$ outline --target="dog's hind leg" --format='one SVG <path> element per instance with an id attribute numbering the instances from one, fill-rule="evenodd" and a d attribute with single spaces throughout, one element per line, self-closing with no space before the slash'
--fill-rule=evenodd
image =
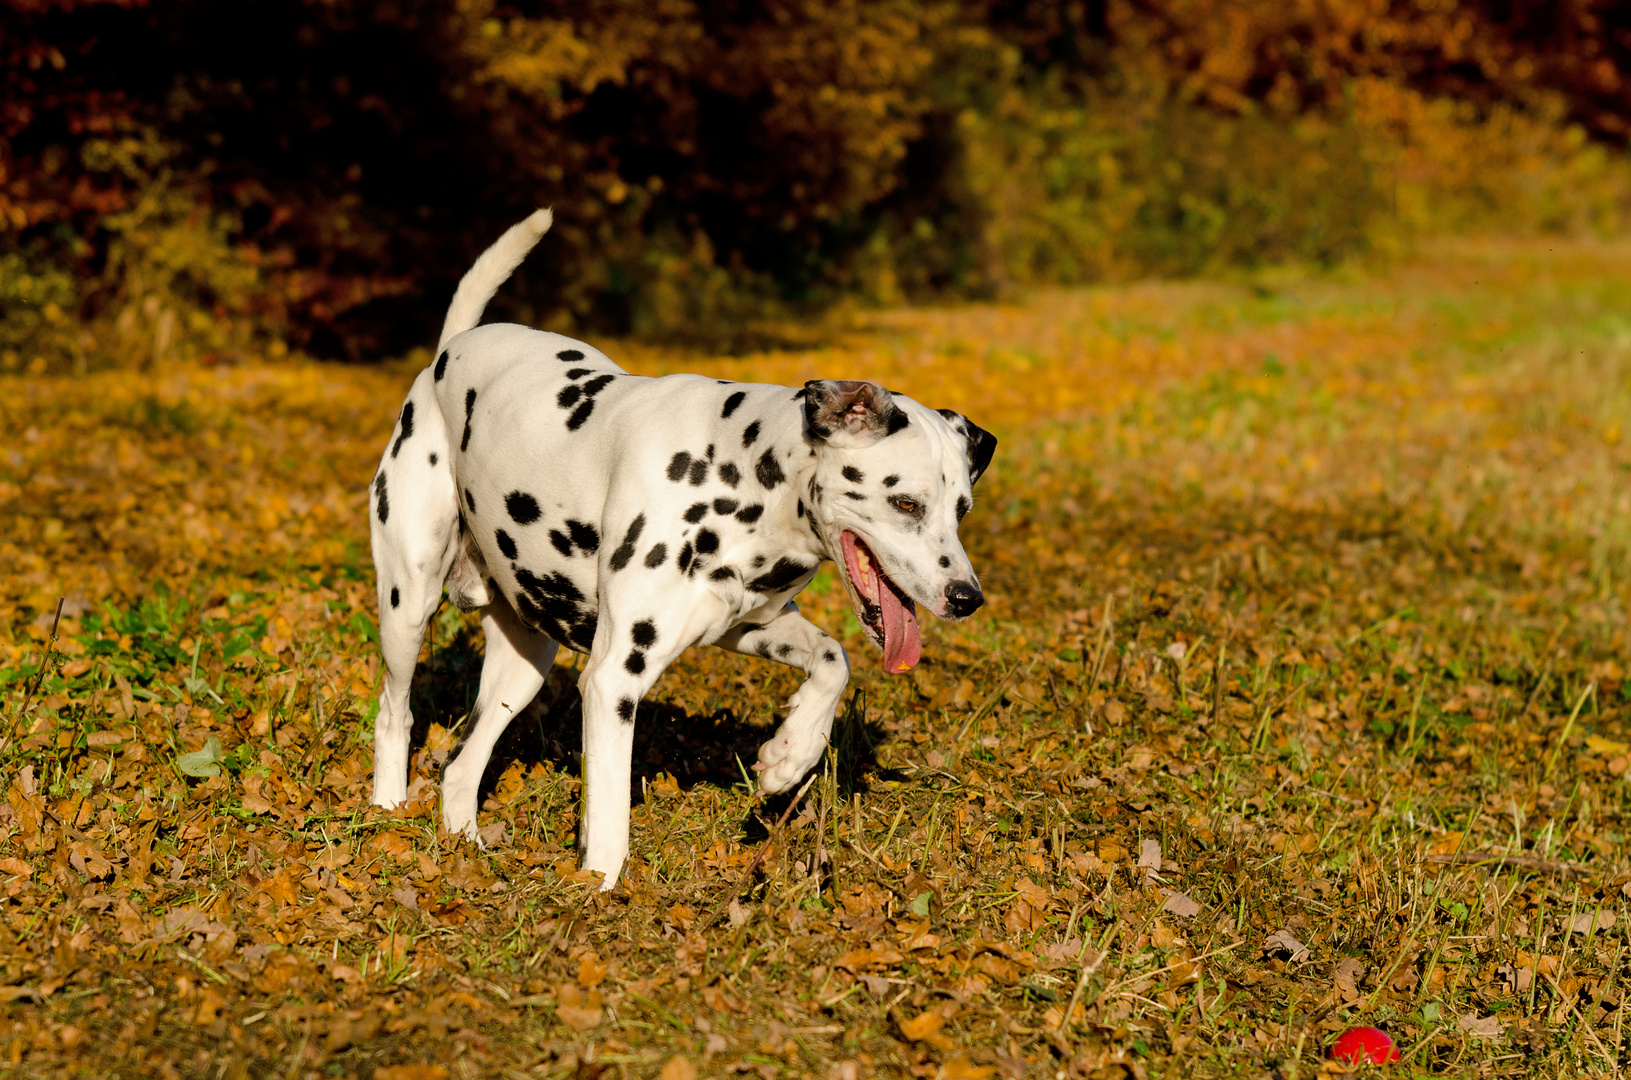
<path id="1" fill-rule="evenodd" d="M 495 743 L 513 718 L 531 701 L 542 687 L 558 649 L 556 642 L 522 624 L 511 605 L 499 594 L 483 612 L 484 658 L 478 697 L 472 714 L 475 722 L 472 731 L 454 759 L 444 768 L 442 794 L 444 824 L 449 833 L 477 840 L 478 789 Z"/>
<path id="2" fill-rule="evenodd" d="M 396 807 L 406 800 L 409 739 L 412 723 L 409 707 L 409 688 L 426 626 L 440 603 L 443 583 L 459 545 L 459 518 L 446 428 L 432 390 L 429 368 L 413 384 L 370 491 L 372 551 L 377 574 L 381 644 L 386 672 L 375 723 L 374 805 Z"/>
<path id="3" fill-rule="evenodd" d="M 788 701 L 789 714 L 760 751 L 756 765 L 762 789 L 769 794 L 784 791 L 796 784 L 819 760 L 828 743 L 836 712 L 849 678 L 849 663 L 844 649 L 826 633 L 802 617 L 795 604 L 789 603 L 773 620 L 761 626 L 737 626 L 724 635 L 714 644 L 732 651 L 778 661 L 804 670 L 809 676 Z"/>

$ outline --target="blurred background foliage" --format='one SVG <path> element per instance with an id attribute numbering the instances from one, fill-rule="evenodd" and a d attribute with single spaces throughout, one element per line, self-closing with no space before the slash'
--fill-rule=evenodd
<path id="1" fill-rule="evenodd" d="M 457 277 L 500 230 L 540 204 L 555 207 L 557 227 L 498 314 L 557 329 L 691 339 L 714 348 L 752 348 L 763 320 L 834 304 L 993 296 L 1030 286 L 1383 257 L 1444 232 L 1615 231 L 1631 211 L 1631 3 L 1626 0 L 584 0 L 238 0 L 0 0 L 0 370 L 75 370 L 176 358 L 212 362 L 296 350 L 359 361 L 394 355 L 432 341 Z"/>

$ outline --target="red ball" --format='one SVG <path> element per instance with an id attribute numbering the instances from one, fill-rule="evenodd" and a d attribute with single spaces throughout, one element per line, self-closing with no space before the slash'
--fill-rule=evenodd
<path id="1" fill-rule="evenodd" d="M 1332 1045 L 1328 1056 L 1333 1059 L 1356 1064 L 1384 1064 L 1400 1061 L 1400 1055 L 1391 1037 L 1376 1027 L 1356 1027 L 1348 1030 L 1338 1037 Z"/>

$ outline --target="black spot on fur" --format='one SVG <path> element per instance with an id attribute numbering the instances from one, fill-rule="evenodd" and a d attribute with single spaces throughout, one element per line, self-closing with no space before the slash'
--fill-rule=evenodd
<path id="1" fill-rule="evenodd" d="M 776 648 L 776 653 L 778 657 L 785 658 L 791 655 L 794 650 L 793 645 L 784 643 Z"/>
<path id="2" fill-rule="evenodd" d="M 753 560 L 752 564 L 755 569 L 762 567 L 767 559 L 762 555 L 756 555 Z"/>
<path id="3" fill-rule="evenodd" d="M 939 565 L 943 568 L 947 568 L 951 565 L 951 561 L 948 556 L 942 555 L 939 559 Z"/>
<path id="4" fill-rule="evenodd" d="M 855 483 L 860 483 L 864 482 L 864 477 L 860 470 L 853 466 L 845 465 L 841 471 L 843 477 L 848 480 Z"/>
<path id="5" fill-rule="evenodd" d="M 593 400 L 587 400 L 576 409 L 569 418 L 565 427 L 570 431 L 577 431 L 586 421 L 593 411 L 594 405 Z"/>
<path id="6" fill-rule="evenodd" d="M 630 674 L 639 675 L 645 670 L 646 664 L 645 654 L 639 650 L 633 650 L 629 655 L 624 664 L 625 668 Z"/>
<path id="7" fill-rule="evenodd" d="M 809 573 L 813 567 L 783 556 L 768 571 L 746 583 L 749 589 L 759 592 L 776 592 L 784 590 Z"/>
<path id="8" fill-rule="evenodd" d="M 433 452 L 429 454 L 429 465 L 433 467 L 438 464 L 438 455 Z"/>
<path id="9" fill-rule="evenodd" d="M 579 651 L 587 652 L 591 650 L 597 626 L 597 617 L 591 613 L 580 617 L 578 622 L 572 627 L 569 634 L 570 644 L 576 646 Z"/>
<path id="10" fill-rule="evenodd" d="M 465 499 L 469 511 L 473 514 L 476 512 L 476 506 L 473 494 L 467 487 L 464 491 Z"/>
<path id="11" fill-rule="evenodd" d="M 655 623 L 650 619 L 637 622 L 632 628 L 632 639 L 635 645 L 645 648 L 651 647 L 657 641 L 657 633 Z"/>
<path id="12" fill-rule="evenodd" d="M 756 647 L 755 652 L 761 657 L 765 659 L 772 659 L 772 649 L 769 641 L 760 641 Z"/>
<path id="13" fill-rule="evenodd" d="M 433 374 L 434 381 L 441 381 L 445 374 L 449 358 L 449 352 L 444 349 L 437 358 Z"/>
<path id="14" fill-rule="evenodd" d="M 505 497 L 506 510 L 514 522 L 520 525 L 530 525 L 539 520 L 542 514 L 538 502 L 532 495 L 519 491 L 513 491 Z"/>
<path id="15" fill-rule="evenodd" d="M 626 567 L 634 555 L 636 545 L 643 529 L 645 522 L 644 514 L 639 514 L 631 523 L 622 543 L 614 552 L 609 562 L 609 566 L 612 571 L 620 571 Z"/>
<path id="16" fill-rule="evenodd" d="M 591 380 L 582 387 L 586 396 L 593 397 L 615 380 L 615 374 L 602 374 Z"/>
<path id="17" fill-rule="evenodd" d="M 569 380 L 575 380 L 591 373 L 593 369 L 585 368 L 574 368 L 567 371 L 566 376 Z"/>
<path id="18" fill-rule="evenodd" d="M 693 524 L 701 521 L 706 515 L 708 511 L 708 505 L 702 502 L 698 502 L 689 507 L 685 512 L 683 516 L 685 521 Z"/>
<path id="19" fill-rule="evenodd" d="M 797 501 L 797 507 L 796 516 L 802 519 L 805 515 L 806 509 L 802 499 Z"/>
<path id="20" fill-rule="evenodd" d="M 724 403 L 721 415 L 721 419 L 729 419 L 733 413 L 741 404 L 745 400 L 746 392 L 738 391 L 729 396 Z"/>
<path id="21" fill-rule="evenodd" d="M 897 408 L 889 415 L 887 422 L 886 437 L 894 435 L 908 426 L 910 422 L 908 417 L 904 410 Z"/>
<path id="22" fill-rule="evenodd" d="M 677 566 L 683 572 L 688 572 L 693 558 L 693 551 L 692 544 L 688 541 L 683 546 L 677 558 Z"/>
<path id="23" fill-rule="evenodd" d="M 737 520 L 744 524 L 751 524 L 757 521 L 763 514 L 764 507 L 758 503 L 743 508 L 735 514 Z"/>
<path id="24" fill-rule="evenodd" d="M 404 441 L 412 435 L 414 428 L 413 424 L 414 410 L 413 402 L 409 401 L 404 403 L 401 412 L 399 421 L 400 425 L 400 434 L 391 450 L 391 457 L 395 459 Z"/>
<path id="25" fill-rule="evenodd" d="M 498 529 L 495 534 L 495 538 L 498 548 L 505 557 L 512 560 L 517 557 L 517 546 L 514 540 L 503 529 Z"/>
<path id="26" fill-rule="evenodd" d="M 557 396 L 557 403 L 560 408 L 567 409 L 575 406 L 582 396 L 583 391 L 581 386 L 574 384 L 564 386 Z"/>
<path id="27" fill-rule="evenodd" d="M 972 506 L 971 500 L 966 496 L 960 496 L 956 505 L 956 516 L 960 520 L 971 510 Z"/>
<path id="28" fill-rule="evenodd" d="M 827 650 L 822 653 L 823 660 L 829 663 L 833 663 L 837 662 L 838 658 L 837 654 L 831 650 Z"/>
<path id="29" fill-rule="evenodd" d="M 775 456 L 774 448 L 767 448 L 758 461 L 755 470 L 757 478 L 760 484 L 767 489 L 772 489 L 785 480 L 785 475 Z"/>
<path id="30" fill-rule="evenodd" d="M 733 513 L 738 509 L 738 504 L 735 500 L 723 498 L 716 498 L 712 505 L 715 513 L 722 515 L 728 515 Z"/>
<path id="31" fill-rule="evenodd" d="M 703 459 L 696 459 L 691 463 L 689 471 L 689 483 L 693 486 L 701 486 L 706 480 L 708 472 L 708 462 Z"/>
<path id="32" fill-rule="evenodd" d="M 644 565 L 648 568 L 657 568 L 664 562 L 667 556 L 667 549 L 665 543 L 657 543 L 650 550 L 644 560 Z"/>
<path id="33" fill-rule="evenodd" d="M 864 494 L 855 491 L 844 491 L 845 496 L 853 500 L 859 501 L 863 501 L 867 498 Z"/>
<path id="34" fill-rule="evenodd" d="M 391 608 L 396 610 L 400 605 L 400 593 L 398 587 L 393 586 L 391 590 L 389 600 Z"/>
<path id="35" fill-rule="evenodd" d="M 593 525 L 570 519 L 567 523 L 572 542 L 586 554 L 592 554 L 597 551 L 600 543 L 600 535 Z"/>
<path id="36" fill-rule="evenodd" d="M 673 482 L 680 482 L 686 475 L 691 465 L 691 458 L 688 452 L 680 451 L 674 455 L 669 464 L 666 474 L 668 479 Z"/>
<path id="37" fill-rule="evenodd" d="M 572 556 L 572 540 L 567 534 L 558 529 L 551 529 L 549 536 L 552 544 L 561 555 L 568 557 Z"/>
<path id="38" fill-rule="evenodd" d="M 634 699 L 625 697 L 620 700 L 617 707 L 618 716 L 625 722 L 632 722 L 635 716 L 636 704 Z"/>
<path id="39" fill-rule="evenodd" d="M 898 475 L 892 474 L 885 477 L 882 484 L 887 488 L 891 488 L 897 485 L 900 479 Z"/>
<path id="40" fill-rule="evenodd" d="M 389 510 L 385 473 L 381 472 L 375 478 L 374 486 L 377 502 L 377 511 L 378 519 L 382 524 L 388 520 Z"/>
<path id="41" fill-rule="evenodd" d="M 704 528 L 699 531 L 695 543 L 696 550 L 699 555 L 711 554 L 719 548 L 719 537 L 711 530 Z"/>
<path id="42" fill-rule="evenodd" d="M 792 400 L 798 401 L 803 399 L 807 396 L 808 388 L 801 388 L 792 395 Z"/>
<path id="43" fill-rule="evenodd" d="M 573 349 L 568 349 L 557 352 L 557 358 L 564 362 L 576 362 L 582 360 L 584 355 L 581 351 Z"/>
<path id="44" fill-rule="evenodd" d="M 557 571 L 541 578 L 526 568 L 517 568 L 516 573 L 517 583 L 523 590 L 539 596 L 553 598 L 577 603 L 585 600 L 584 593 L 565 575 Z"/>
<path id="45" fill-rule="evenodd" d="M 465 397 L 465 426 L 461 443 L 461 452 L 466 451 L 471 435 L 471 423 L 474 405 L 477 397 L 477 391 L 473 388 L 469 388 Z"/>
<path id="46" fill-rule="evenodd" d="M 755 420 L 744 429 L 742 437 L 742 444 L 744 448 L 751 446 L 756 440 L 760 432 L 760 425 L 759 421 Z"/>
<path id="47" fill-rule="evenodd" d="M 720 581 L 729 579 L 735 575 L 735 571 L 729 567 L 720 567 L 712 572 L 709 576 L 712 580 Z"/>
<path id="48" fill-rule="evenodd" d="M 706 449 L 705 455 L 707 460 L 711 462 L 715 459 L 715 444 L 709 444 Z"/>
<path id="49" fill-rule="evenodd" d="M 720 465 L 717 469 L 720 480 L 733 489 L 739 484 L 741 477 L 740 471 L 734 463 L 727 462 Z"/>

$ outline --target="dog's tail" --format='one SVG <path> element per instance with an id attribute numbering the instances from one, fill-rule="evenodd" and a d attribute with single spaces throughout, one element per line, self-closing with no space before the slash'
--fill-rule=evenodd
<path id="1" fill-rule="evenodd" d="M 509 229 L 479 257 L 460 281 L 447 314 L 436 350 L 439 354 L 451 338 L 477 325 L 485 307 L 496 291 L 511 274 L 552 225 L 552 211 L 542 208 Z"/>

